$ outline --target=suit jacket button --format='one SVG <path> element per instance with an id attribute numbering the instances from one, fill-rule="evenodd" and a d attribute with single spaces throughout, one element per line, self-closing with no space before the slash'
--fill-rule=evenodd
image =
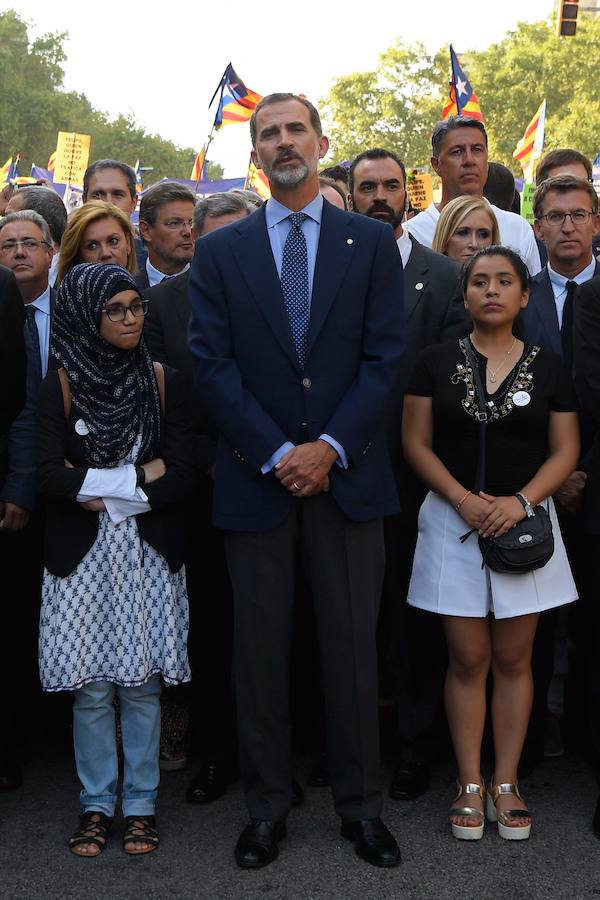
<path id="1" fill-rule="evenodd" d="M 301 428 L 303 429 L 307 429 L 308 427 L 308 423 L 306 422 L 302 422 L 301 424 Z"/>
<path id="2" fill-rule="evenodd" d="M 309 388 L 310 388 L 312 384 L 311 379 L 305 377 L 302 382 L 303 386 L 308 389 Z"/>

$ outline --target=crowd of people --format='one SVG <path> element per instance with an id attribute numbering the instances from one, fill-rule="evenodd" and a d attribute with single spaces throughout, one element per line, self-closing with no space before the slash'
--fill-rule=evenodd
<path id="1" fill-rule="evenodd" d="M 107 843 L 120 800 L 124 820 L 123 847 L 128 854 L 152 853 L 161 843 L 155 814 L 161 770 L 184 768 L 192 751 L 200 760 L 186 794 L 189 803 L 210 804 L 240 776 L 250 817 L 234 848 L 239 867 L 260 868 L 276 860 L 290 808 L 303 802 L 303 789 L 292 771 L 294 708 L 289 687 L 297 643 L 321 674 L 311 686 L 315 756 L 308 783 L 331 788 L 342 832 L 362 859 L 375 866 L 394 867 L 402 860 L 398 843 L 381 818 L 379 709 L 382 696 L 394 701 L 396 762 L 388 793 L 396 801 L 414 800 L 426 791 L 448 734 L 457 765 L 457 784 L 448 819 L 455 839 L 481 840 L 486 817 L 508 841 L 529 838 L 533 817 L 519 788 L 519 776 L 570 741 L 586 754 L 600 781 L 600 618 L 595 601 L 600 532 L 600 308 L 599 213 L 589 160 L 576 149 L 551 150 L 538 164 L 533 227 L 519 214 L 514 179 L 506 167 L 488 161 L 486 128 L 478 120 L 456 116 L 435 125 L 431 163 L 441 182 L 441 199 L 421 212 L 410 207 L 404 162 L 390 149 L 366 148 L 347 166 L 318 169 L 329 148 L 316 108 L 302 96 L 273 94 L 261 99 L 250 121 L 253 161 L 270 179 L 270 200 L 239 189 L 199 199 L 181 184 L 163 181 L 142 193 L 137 231 L 130 222 L 137 200 L 134 170 L 117 160 L 96 160 L 85 173 L 82 207 L 70 214 L 50 187 L 16 189 L 0 213 L 0 359 L 4 387 L 1 415 L 0 550 L 5 580 L 20 587 L 5 606 L 1 688 L 0 791 L 21 787 L 23 715 L 36 691 L 71 693 L 75 764 L 80 784 L 80 820 L 67 845 L 78 856 L 99 856 Z M 17 686 L 8 667 L 17 646 L 28 666 Z M 600 838 L 600 803 L 589 813 Z M 488 720 L 493 750 L 484 753 Z"/>

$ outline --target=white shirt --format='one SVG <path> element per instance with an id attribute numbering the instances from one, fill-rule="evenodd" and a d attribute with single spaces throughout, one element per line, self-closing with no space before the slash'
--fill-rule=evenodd
<path id="1" fill-rule="evenodd" d="M 183 269 L 174 275 L 168 275 L 155 268 L 150 262 L 149 257 L 146 260 L 146 270 L 148 277 L 150 288 L 160 283 L 164 280 L 175 276 L 181 274 L 190 268 L 190 263 L 187 263 Z"/>
<path id="2" fill-rule="evenodd" d="M 490 204 L 498 222 L 501 243 L 518 252 L 527 265 L 531 276 L 538 273 L 541 269 L 541 262 L 533 230 L 527 221 L 521 216 Z M 405 223 L 406 228 L 420 243 L 431 248 L 436 227 L 441 214 L 433 202 L 429 207 Z"/>
<path id="3" fill-rule="evenodd" d="M 552 269 L 548 262 L 547 267 L 549 277 L 554 295 L 559 327 L 562 328 L 562 322 L 564 306 L 567 294 L 567 281 L 574 281 L 578 284 L 585 283 L 594 277 L 596 261 L 593 257 L 592 261 L 580 272 L 576 275 L 568 278 Z"/>
<path id="4" fill-rule="evenodd" d="M 35 323 L 37 328 L 39 341 L 42 372 L 42 379 L 46 375 L 48 367 L 50 328 L 50 287 L 48 286 L 46 290 L 29 304 L 35 308 Z"/>
<path id="5" fill-rule="evenodd" d="M 406 223 L 404 223 L 402 235 L 396 241 L 401 257 L 403 268 L 406 269 L 410 256 L 412 248 L 412 243 L 408 232 L 405 227 Z"/>

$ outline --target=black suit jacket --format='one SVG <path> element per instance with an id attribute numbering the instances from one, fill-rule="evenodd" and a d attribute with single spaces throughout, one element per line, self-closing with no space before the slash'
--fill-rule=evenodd
<path id="1" fill-rule="evenodd" d="M 424 348 L 466 333 L 468 326 L 468 316 L 465 310 L 459 283 L 460 266 L 455 261 L 424 246 L 411 236 L 412 250 L 403 276 L 404 286 L 404 317 L 406 332 L 406 347 L 402 360 L 400 374 L 392 396 L 388 428 L 388 440 L 400 498 L 403 517 L 412 520 L 422 499 L 424 489 L 416 475 L 403 459 L 401 434 L 403 399 L 416 359 Z"/>
<path id="2" fill-rule="evenodd" d="M 216 429 L 193 387 L 193 368 L 192 357 L 188 346 L 187 333 L 190 314 L 188 294 L 189 270 L 144 291 L 144 295 L 150 302 L 144 325 L 144 335 L 154 360 L 168 365 L 182 372 L 186 379 L 191 401 L 193 435 L 195 459 L 200 471 L 207 472 L 215 460 L 217 434 Z"/>
<path id="3" fill-rule="evenodd" d="M 144 291 L 150 287 L 148 276 L 145 264 L 145 262 L 139 269 L 138 273 L 134 276 L 136 285 L 140 291 Z"/>
<path id="4" fill-rule="evenodd" d="M 25 317 L 24 305 L 13 273 L 4 267 L 0 266 L 0 434 L 0 440 L 9 426 L 23 408 L 26 397 L 26 353 L 23 332 Z"/>
<path id="5" fill-rule="evenodd" d="M 45 544 L 44 557 L 45 565 L 52 574 L 64 577 L 73 571 L 92 546 L 97 536 L 99 514 L 82 508 L 76 501 L 88 469 L 85 459 L 85 439 L 76 433 L 75 424 L 79 416 L 73 403 L 68 422 L 65 418 L 62 392 L 57 370 L 51 370 L 42 385 L 39 424 L 39 489 L 46 499 Z M 144 487 L 151 510 L 136 517 L 140 536 L 166 559 L 172 572 L 179 570 L 184 562 L 185 540 L 182 506 L 194 489 L 195 477 L 190 441 L 189 416 L 186 401 L 186 391 L 180 374 L 165 367 L 165 412 L 161 432 L 161 443 L 156 454 L 164 459 L 167 469 L 163 477 Z M 65 467 L 64 459 L 70 460 L 73 468 Z"/>
<path id="6" fill-rule="evenodd" d="M 578 288 L 574 300 L 574 345 L 576 389 L 583 413 L 594 424 L 596 431 L 594 442 L 587 460 L 586 506 L 585 510 L 586 526 L 591 533 L 600 535 L 600 330 L 600 273 L 598 275 Z"/>

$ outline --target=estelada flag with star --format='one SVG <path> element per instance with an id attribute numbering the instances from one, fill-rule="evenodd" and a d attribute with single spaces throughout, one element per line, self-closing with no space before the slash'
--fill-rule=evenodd
<path id="1" fill-rule="evenodd" d="M 221 81 L 209 106 L 210 107 L 217 93 L 221 91 L 218 107 L 213 127 L 218 130 L 225 125 L 248 121 L 262 96 L 248 89 L 238 76 L 230 62 L 224 72 Z"/>
<path id="2" fill-rule="evenodd" d="M 442 109 L 442 121 L 452 116 L 467 116 L 483 123 L 484 119 L 477 96 L 474 92 L 471 84 L 460 64 L 459 60 L 453 49 L 450 44 L 450 55 L 452 76 L 449 85 L 449 96 Z"/>

